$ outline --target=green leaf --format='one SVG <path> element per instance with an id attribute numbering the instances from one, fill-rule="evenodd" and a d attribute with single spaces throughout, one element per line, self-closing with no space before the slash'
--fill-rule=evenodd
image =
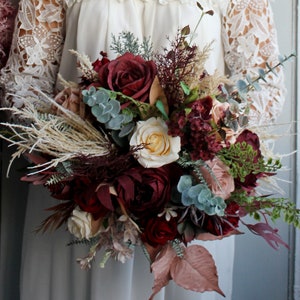
<path id="1" fill-rule="evenodd" d="M 185 95 L 190 95 L 190 90 L 189 86 L 185 84 L 185 83 L 181 81 L 180 84 L 181 88 L 182 88 Z"/>
<path id="2" fill-rule="evenodd" d="M 184 37 L 185 36 L 190 34 L 190 29 L 189 25 L 186 26 L 181 29 L 181 33 Z"/>
<path id="3" fill-rule="evenodd" d="M 155 104 L 156 107 L 161 113 L 165 119 L 168 119 L 168 114 L 166 113 L 164 105 L 162 101 L 161 100 L 157 100 Z"/>

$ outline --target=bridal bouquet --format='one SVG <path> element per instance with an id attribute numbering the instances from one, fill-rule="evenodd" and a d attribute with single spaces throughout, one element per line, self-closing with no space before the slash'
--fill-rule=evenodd
<path id="1" fill-rule="evenodd" d="M 79 85 L 60 78 L 65 88 L 53 99 L 43 94 L 46 103 L 24 100 L 24 108 L 10 108 L 15 117 L 23 122 L 2 124 L 10 129 L 12 136 L 4 137 L 17 147 L 12 159 L 24 154 L 31 163 L 28 173 L 22 180 L 45 186 L 59 203 L 48 210 L 53 212 L 41 225 L 40 230 L 56 229 L 64 223 L 74 238 L 70 244 L 86 243 L 91 247 L 87 256 L 78 260 L 82 268 L 89 268 L 98 251 L 103 250 L 102 266 L 110 257 L 123 262 L 132 257 L 135 246 L 141 246 L 150 262 L 154 280 L 152 299 L 171 279 L 184 288 L 200 292 L 214 290 L 223 295 L 219 287 L 216 266 L 210 253 L 202 246 L 189 243 L 195 240 L 215 240 L 239 233 L 239 224 L 244 224 L 254 233 L 262 236 L 273 247 L 285 245 L 275 229 L 270 226 L 268 219 L 274 220 L 284 214 L 286 221 L 299 227 L 299 211 L 287 200 L 256 192 L 258 186 L 275 175 L 281 167 L 280 161 L 264 155 L 263 143 L 258 134 L 248 126 L 249 98 L 247 92 L 253 88 L 259 89 L 258 81 L 275 69 L 259 70 L 259 78 L 241 81 L 229 93 L 230 83 L 227 78 L 218 74 L 208 74 L 203 66 L 209 55 L 209 46 L 202 50 L 188 42 L 190 33 L 188 26 L 181 30 L 163 53 L 153 55 L 149 41 L 138 42 L 131 33 L 123 32 L 118 38 L 114 37 L 112 47 L 118 54 L 117 58 L 112 59 L 102 52 L 98 60 L 91 62 L 85 55 L 72 51 L 78 58 L 78 65 L 82 75 Z M 246 224 L 242 218 L 247 215 L 253 215 L 256 224 Z"/>

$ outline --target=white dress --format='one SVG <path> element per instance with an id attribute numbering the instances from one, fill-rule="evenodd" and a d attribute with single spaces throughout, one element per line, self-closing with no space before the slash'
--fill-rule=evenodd
<path id="1" fill-rule="evenodd" d="M 7 66 L 2 71 L 1 80 L 5 85 L 8 92 L 15 95 L 12 100 L 16 106 L 22 106 L 22 97 L 30 95 L 30 86 L 37 86 L 52 95 L 56 82 L 56 76 L 59 71 L 66 80 L 77 80 L 79 75 L 76 70 L 76 58 L 69 53 L 68 49 L 74 49 L 89 56 L 92 61 L 99 57 L 100 50 L 113 54 L 110 50 L 111 34 L 117 35 L 123 30 L 133 32 L 137 38 L 151 37 L 155 51 L 167 45 L 167 36 L 171 39 L 179 28 L 189 24 L 193 30 L 201 13 L 194 0 L 68 0 L 62 4 L 59 0 L 41 1 L 21 0 L 19 15 L 17 19 L 16 34 Z M 99 259 L 95 261 L 90 271 L 82 271 L 76 262 L 76 258 L 84 256 L 88 248 L 75 246 L 65 246 L 71 238 L 65 227 L 55 232 L 36 235 L 33 231 L 47 215 L 44 209 L 57 203 L 47 195 L 46 189 L 30 186 L 23 240 L 20 293 L 22 300 L 147 300 L 151 294 L 151 289 L 153 280 L 147 260 L 138 248 L 133 259 L 124 264 L 112 261 L 108 262 L 104 270 L 99 267 Z M 214 16 L 205 15 L 197 31 L 195 41 L 201 48 L 213 41 L 211 54 L 206 66 L 208 72 L 229 70 L 231 76 L 255 72 L 257 67 L 263 65 L 266 60 L 272 65 L 277 62 L 278 48 L 271 10 L 267 0 L 198 0 L 205 10 L 214 10 Z M 262 92 L 253 95 L 254 120 L 262 122 L 275 119 L 280 111 L 283 101 L 282 72 L 277 77 L 270 75 L 269 81 Z M 234 238 L 227 238 L 221 241 L 203 243 L 214 257 L 218 269 L 220 286 L 227 298 L 231 299 L 232 279 L 234 259 Z M 187 291 L 171 283 L 156 296 L 155 300 L 215 300 L 224 298 L 213 291 L 203 294 Z"/>

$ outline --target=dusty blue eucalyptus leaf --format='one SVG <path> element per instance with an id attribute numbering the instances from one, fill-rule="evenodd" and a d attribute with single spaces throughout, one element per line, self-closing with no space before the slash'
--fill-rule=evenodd
<path id="1" fill-rule="evenodd" d="M 248 85 L 246 81 L 245 83 L 245 81 L 240 79 L 241 80 L 238 80 L 236 85 L 239 92 L 246 92 L 247 90 Z"/>
<path id="2" fill-rule="evenodd" d="M 122 125 L 124 121 L 124 116 L 121 114 L 117 115 L 116 117 L 112 118 L 107 122 L 106 127 L 108 129 L 116 130 L 120 130 Z"/>
<path id="3" fill-rule="evenodd" d="M 103 113 L 104 109 L 104 107 L 102 106 L 96 105 L 91 108 L 91 110 L 92 114 L 97 118 L 98 122 L 103 123 L 104 123 L 104 124 L 110 120 L 110 116 L 109 114 L 105 114 Z"/>
<path id="4" fill-rule="evenodd" d="M 184 206 L 189 206 L 193 205 L 195 201 L 193 200 L 195 199 L 190 197 L 188 191 L 190 190 L 186 189 L 182 192 L 181 201 Z"/>
<path id="5" fill-rule="evenodd" d="M 189 175 L 182 175 L 179 180 L 179 181 L 177 185 L 177 190 L 181 193 L 185 190 L 189 189 L 192 185 L 192 177 Z"/>
<path id="6" fill-rule="evenodd" d="M 255 89 L 257 91 L 261 91 L 261 87 L 258 82 L 253 82 L 252 85 Z"/>
<path id="7" fill-rule="evenodd" d="M 133 130 L 135 126 L 136 125 L 132 122 L 130 123 L 129 123 L 123 126 L 122 127 L 119 134 L 119 137 L 124 137 L 130 134 Z"/>
<path id="8" fill-rule="evenodd" d="M 189 197 L 190 197 L 196 200 L 198 196 L 201 192 L 202 190 L 206 188 L 204 185 L 198 184 L 189 188 L 188 193 Z"/>

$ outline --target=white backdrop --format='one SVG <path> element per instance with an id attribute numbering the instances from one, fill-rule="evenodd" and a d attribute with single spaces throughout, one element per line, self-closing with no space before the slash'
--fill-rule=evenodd
<path id="1" fill-rule="evenodd" d="M 236 238 L 236 253 L 234 279 L 234 288 L 233 299 L 226 300 L 300 300 L 300 244 L 299 230 L 296 234 L 286 224 L 278 224 L 283 238 L 290 246 L 290 250 L 283 248 L 277 251 L 273 250 L 262 238 L 248 234 Z M 4 152 L 1 156 L 2 165 L 1 204 L 0 269 L 0 300 L 19 300 L 18 287 L 19 282 L 18 273 L 20 261 L 20 251 L 26 195 L 26 185 L 18 181 L 18 172 L 11 173 L 10 180 L 6 179 L 4 175 L 9 157 L 6 144 L 4 147 Z M 297 14 L 298 0 L 277 0 L 272 2 L 278 31 L 281 54 L 288 54 L 297 49 Z M 297 95 L 296 90 L 297 83 L 296 70 L 296 60 L 286 63 L 286 82 L 288 94 L 284 111 L 279 122 L 288 123 L 297 119 L 297 109 L 300 114 L 296 99 Z M 300 175 L 300 163 L 297 164 L 296 155 L 287 158 L 283 161 L 291 170 L 282 172 L 280 176 L 291 183 L 282 183 L 282 187 L 286 192 L 286 196 L 296 199 L 296 192 L 300 200 L 300 192 L 297 188 L 297 179 Z M 300 141 L 296 136 L 289 135 L 281 139 L 277 144 L 277 151 L 281 153 L 290 153 Z M 21 160 L 17 166 L 22 167 Z M 10 203 L 8 207 L 7 203 L 8 199 Z"/>
<path id="2" fill-rule="evenodd" d="M 267 243 L 260 238 L 255 236 L 247 235 L 236 238 L 236 252 L 234 278 L 234 289 L 233 300 L 300 300 L 300 240 L 299 242 L 300 230 L 296 232 L 284 224 L 279 224 L 280 233 L 283 238 L 290 246 L 290 250 L 283 248 L 277 251 L 273 250 Z M 291 124 L 291 129 L 290 134 L 280 139 L 276 145 L 276 151 L 280 153 L 291 153 L 296 147 L 296 143 L 300 141 L 295 135 L 297 124 L 293 121 L 297 120 L 297 60 L 293 59 L 285 65 L 286 84 L 288 91 L 285 106 L 278 124 L 287 124 L 278 128 L 278 132 L 284 132 Z M 286 55 L 296 51 L 298 47 L 297 18 L 298 0 L 273 0 L 272 5 L 278 32 L 279 44 L 281 53 Z M 280 173 L 280 178 L 291 183 L 280 183 L 286 193 L 285 196 L 293 199 L 300 198 L 300 191 L 298 191 L 298 196 L 296 196 L 297 188 L 297 179 L 300 175 L 297 167 L 297 157 L 300 154 L 284 158 L 284 164 L 290 169 Z M 297 251 L 295 245 L 295 235 L 297 238 Z M 300 206 L 299 199 L 297 204 Z"/>

